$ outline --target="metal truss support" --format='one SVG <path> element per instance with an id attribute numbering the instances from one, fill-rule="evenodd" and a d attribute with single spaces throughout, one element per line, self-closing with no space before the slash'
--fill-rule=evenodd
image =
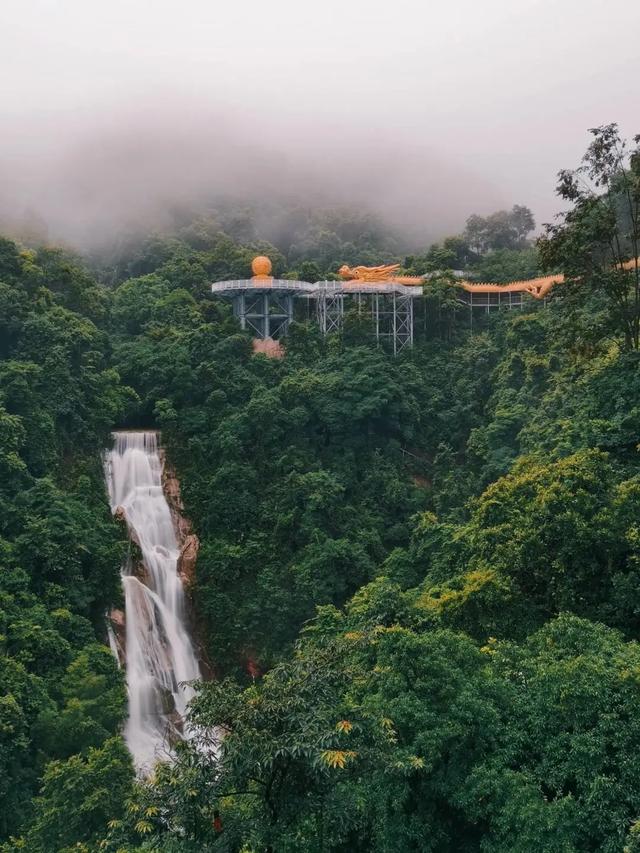
<path id="1" fill-rule="evenodd" d="M 461 301 L 467 303 L 471 312 L 474 309 L 480 309 L 486 314 L 501 309 L 524 309 L 527 300 L 531 298 L 519 291 L 513 292 L 507 291 L 503 292 L 480 293 L 469 292 L 461 297 Z"/>
<path id="2" fill-rule="evenodd" d="M 394 325 L 393 346 L 394 354 L 398 354 L 406 347 L 413 347 L 414 316 L 413 318 L 413 298 L 410 296 L 394 294 Z"/>
<path id="3" fill-rule="evenodd" d="M 249 329 L 255 337 L 262 339 L 269 338 L 277 340 L 286 335 L 289 325 L 293 318 L 293 296 L 288 294 L 264 292 L 248 293 L 241 292 L 234 297 L 233 304 L 234 313 L 238 318 L 242 329 Z"/>
<path id="4" fill-rule="evenodd" d="M 387 295 L 376 294 L 372 295 L 372 320 L 376 339 L 378 343 L 385 340 L 396 355 L 405 348 L 413 346 L 414 323 L 413 296 L 395 293 Z"/>
<path id="5" fill-rule="evenodd" d="M 345 309 L 351 306 L 361 317 L 370 310 L 372 331 L 377 343 L 384 342 L 387 348 L 397 355 L 405 348 L 413 346 L 414 330 L 414 294 L 391 288 L 381 292 L 362 291 L 348 292 L 328 282 L 317 288 L 312 295 L 307 291 L 303 294 L 305 299 L 315 298 L 316 319 L 324 336 L 339 331 L 343 328 Z M 234 312 L 242 328 L 250 331 L 254 337 L 261 339 L 271 338 L 277 340 L 286 335 L 294 314 L 294 298 L 301 295 L 294 290 L 257 288 L 239 287 L 236 292 L 231 291 Z"/>
<path id="6" fill-rule="evenodd" d="M 317 321 L 323 334 L 339 331 L 342 327 L 344 315 L 344 294 L 334 291 L 324 290 L 318 293 L 316 300 Z"/>
<path id="7" fill-rule="evenodd" d="M 372 319 L 374 327 L 376 340 L 379 344 L 380 338 L 380 299 L 379 294 L 374 294 L 372 297 Z"/>

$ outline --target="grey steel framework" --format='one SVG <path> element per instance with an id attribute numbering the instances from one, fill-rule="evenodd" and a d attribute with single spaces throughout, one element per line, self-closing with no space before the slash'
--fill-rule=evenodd
<path id="1" fill-rule="evenodd" d="M 263 280 L 250 279 L 215 283 L 211 285 L 212 292 L 231 298 L 234 313 L 238 318 L 242 329 L 249 329 L 256 338 L 264 339 L 269 338 L 277 340 L 285 336 L 294 313 L 294 296 L 305 296 L 314 290 L 314 286 L 305 282 L 267 279 Z"/>
<path id="2" fill-rule="evenodd" d="M 525 298 L 531 301 L 531 297 L 523 291 L 487 292 L 475 292 L 462 290 L 460 298 L 464 303 L 468 304 L 471 309 L 477 308 L 482 309 L 487 313 L 502 308 L 523 308 L 525 303 Z"/>
<path id="3" fill-rule="evenodd" d="M 462 290 L 460 300 L 469 306 L 469 316 L 470 328 L 473 334 L 473 320 L 474 310 L 480 310 L 488 315 L 493 311 L 503 309 L 522 309 L 525 304 L 525 297 L 528 301 L 532 301 L 531 297 L 523 291 L 487 292 L 475 292 Z"/>
<path id="4" fill-rule="evenodd" d="M 391 296 L 377 294 L 373 296 L 376 327 L 376 340 L 387 339 L 396 355 L 406 347 L 413 345 L 413 296 L 394 292 Z"/>
<path id="5" fill-rule="evenodd" d="M 360 316 L 367 308 L 371 314 L 373 331 L 377 341 L 387 340 L 395 355 L 406 347 L 413 345 L 413 301 L 418 295 L 412 289 L 409 293 L 398 292 L 400 286 L 384 291 L 374 290 L 370 284 L 366 289 L 356 289 L 352 286 L 347 289 L 339 289 L 334 282 L 320 282 L 318 290 L 315 295 L 317 321 L 324 334 L 339 331 L 343 325 L 346 299 L 352 302 Z M 410 289 L 403 287 L 404 292 Z"/>
<path id="6" fill-rule="evenodd" d="M 293 295 L 286 293 L 275 292 L 271 293 L 264 292 L 260 293 L 240 293 L 233 301 L 234 312 L 238 317 L 242 329 L 249 328 L 256 337 L 278 339 L 286 335 L 289 324 L 293 318 Z"/>
<path id="7" fill-rule="evenodd" d="M 211 285 L 212 293 L 232 299 L 234 312 L 243 329 L 249 329 L 255 337 L 278 339 L 286 335 L 289 325 L 294 318 L 294 299 L 315 300 L 315 316 L 324 335 L 339 331 L 342 327 L 346 310 L 353 305 L 359 314 L 370 312 L 373 334 L 378 342 L 385 341 L 395 354 L 413 345 L 414 327 L 414 300 L 423 296 L 422 288 L 390 282 L 365 283 L 324 281 L 314 283 L 273 279 L 250 279 L 220 282 Z M 471 318 L 475 308 L 487 313 L 500 308 L 523 308 L 529 296 L 522 292 L 499 292 L 478 293 L 461 290 L 459 300 L 469 306 Z"/>
<path id="8" fill-rule="evenodd" d="M 344 316 L 344 293 L 336 289 L 329 289 L 323 288 L 314 294 L 316 302 L 316 317 L 321 330 L 325 334 L 338 331 L 342 328 Z"/>

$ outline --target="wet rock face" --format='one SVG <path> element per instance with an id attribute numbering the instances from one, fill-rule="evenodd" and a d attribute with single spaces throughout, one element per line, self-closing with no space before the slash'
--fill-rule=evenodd
<path id="1" fill-rule="evenodd" d="M 173 471 L 169 469 L 166 459 L 163 459 L 163 488 L 167 501 L 178 510 L 183 510 L 183 505 L 180 492 L 180 484 Z"/>
<path id="2" fill-rule="evenodd" d="M 184 506 L 181 495 L 180 483 L 173 468 L 161 449 L 162 473 L 162 485 L 164 494 L 170 509 L 174 530 L 180 551 L 177 564 L 177 570 L 190 601 L 196 579 L 197 559 L 200 546 L 200 540 L 193 530 L 191 522 L 184 514 Z M 199 662 L 203 678 L 208 680 L 214 677 L 214 667 L 207 657 L 205 649 L 201 646 L 199 650 Z M 194 637 L 198 635 L 197 627 L 194 627 Z M 192 610 L 190 618 L 194 618 Z"/>
<path id="3" fill-rule="evenodd" d="M 162 712 L 166 717 L 176 713 L 175 705 L 175 701 L 172 693 L 161 685 L 157 683 L 157 690 Z"/>
<path id="4" fill-rule="evenodd" d="M 120 505 L 116 507 L 116 508 L 113 514 L 115 519 L 125 525 L 127 525 L 126 509 Z M 139 550 L 140 544 L 138 536 L 135 530 L 132 528 L 127 527 L 127 534 L 129 537 L 130 541 L 136 545 Z M 139 554 L 135 556 L 139 559 Z"/>
<path id="5" fill-rule="evenodd" d="M 119 609 L 112 609 L 110 615 L 111 620 L 114 630 L 115 631 L 120 630 L 124 630 L 125 624 L 125 616 L 123 611 Z"/>
<path id="6" fill-rule="evenodd" d="M 124 667 L 126 656 L 126 630 L 125 615 L 122 610 L 114 608 L 109 612 L 109 618 L 115 639 L 116 650 L 120 664 Z"/>
<path id="7" fill-rule="evenodd" d="M 188 533 L 185 537 L 184 543 L 182 544 L 180 556 L 178 560 L 178 569 L 182 582 L 187 586 L 191 586 L 195 578 L 195 573 L 197 557 L 200 543 L 198 537 L 193 533 Z"/>
<path id="8" fill-rule="evenodd" d="M 175 472 L 163 455 L 163 490 L 171 511 L 175 531 L 180 550 L 180 556 L 178 560 L 178 572 L 184 584 L 188 587 L 194 584 L 197 557 L 200 544 L 197 536 L 192 529 L 191 522 L 184 515 L 184 505 L 181 497 L 180 484 Z"/>

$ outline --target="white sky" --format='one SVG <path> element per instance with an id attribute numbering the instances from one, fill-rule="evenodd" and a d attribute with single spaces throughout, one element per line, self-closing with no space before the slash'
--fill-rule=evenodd
<path id="1" fill-rule="evenodd" d="M 394 0 L 324 0 L 312 4 L 298 0 L 0 0 L 0 179 L 4 184 L 5 207 L 33 206 L 72 235 L 81 217 L 88 228 L 103 196 L 110 215 L 118 216 L 117 192 L 131 205 L 131 181 L 137 194 L 169 197 L 183 185 L 241 179 L 246 145 L 253 178 L 261 163 L 277 182 L 300 181 L 312 171 L 329 194 L 364 197 L 366 185 L 377 199 L 387 193 L 390 210 L 431 236 L 460 228 L 468 214 L 519 203 L 531 206 L 541 222 L 558 210 L 553 191 L 557 169 L 576 164 L 587 143 L 586 128 L 616 120 L 627 135 L 640 132 L 640 2 L 636 0 Z"/>

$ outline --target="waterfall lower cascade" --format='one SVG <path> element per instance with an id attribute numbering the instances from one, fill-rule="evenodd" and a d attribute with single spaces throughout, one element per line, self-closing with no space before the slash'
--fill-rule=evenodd
<path id="1" fill-rule="evenodd" d="M 129 713 L 125 729 L 125 738 L 139 771 L 150 770 L 159 758 L 167 758 L 171 742 L 185 735 L 183 720 L 188 702 L 194 696 L 192 687 L 180 685 L 200 677 L 200 670 L 187 626 L 184 590 L 178 571 L 179 550 L 170 509 L 162 489 L 162 462 L 159 452 L 157 432 L 114 432 L 114 447 L 106 457 L 106 474 L 112 511 L 124 515 L 133 540 L 139 544 L 143 566 L 136 568 L 129 559 L 121 570 L 125 604 L 126 677 L 128 690 Z"/>

